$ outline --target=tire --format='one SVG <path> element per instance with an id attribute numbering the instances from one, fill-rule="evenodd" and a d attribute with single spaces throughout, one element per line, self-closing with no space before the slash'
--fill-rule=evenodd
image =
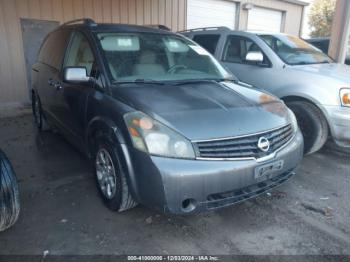
<path id="1" fill-rule="evenodd" d="M 328 125 L 327 121 L 322 112 L 319 108 L 312 104 L 308 102 L 304 101 L 292 101 L 286 103 L 289 108 L 293 111 L 297 119 L 300 128 L 304 138 L 304 154 L 310 154 L 315 152 L 321 149 L 327 140 L 329 131 Z"/>
<path id="2" fill-rule="evenodd" d="M 32 92 L 32 111 L 34 119 L 34 121 L 39 131 L 47 131 L 50 129 L 43 112 L 40 99 L 38 95 L 34 92 Z"/>
<path id="3" fill-rule="evenodd" d="M 19 215 L 20 209 L 19 193 L 17 180 L 13 169 L 9 161 L 4 153 L 0 149 L 0 232 L 5 230 L 12 226 L 17 220 Z"/>
<path id="4" fill-rule="evenodd" d="M 129 191 L 129 190 L 126 178 L 121 166 L 121 162 L 116 150 L 112 143 L 102 140 L 97 144 L 94 161 L 96 183 L 99 190 L 101 196 L 106 206 L 111 210 L 121 212 L 132 208 L 136 206 L 137 204 L 133 199 Z M 105 160 L 110 167 L 109 172 L 109 176 L 107 179 L 106 175 L 103 175 L 103 168 L 104 164 L 102 160 L 102 155 L 104 155 Z M 115 186 L 115 189 L 113 189 L 113 182 Z M 108 169 L 105 165 L 104 170 Z M 110 189 L 108 191 L 108 183 Z"/>

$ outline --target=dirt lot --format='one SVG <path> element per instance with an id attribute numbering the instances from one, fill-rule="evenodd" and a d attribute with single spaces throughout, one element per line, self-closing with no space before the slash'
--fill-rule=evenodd
<path id="1" fill-rule="evenodd" d="M 51 133 L 38 134 L 34 127 L 30 114 L 17 117 L 0 119 L 0 146 L 8 155 L 14 166 L 20 182 L 22 208 L 19 221 L 13 228 L 0 234 L 0 254 L 42 254 L 47 250 L 52 254 L 350 254 L 350 153 L 340 149 L 329 142 L 321 152 L 306 157 L 293 179 L 276 190 L 257 199 L 214 212 L 187 216 L 169 216 L 160 214 L 141 206 L 120 214 L 112 212 L 103 206 L 97 191 L 89 162 L 57 134 Z"/>

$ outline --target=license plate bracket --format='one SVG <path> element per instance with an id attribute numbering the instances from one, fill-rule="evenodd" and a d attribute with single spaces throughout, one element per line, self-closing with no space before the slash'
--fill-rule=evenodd
<path id="1" fill-rule="evenodd" d="M 284 165 L 284 161 L 283 160 L 279 160 L 277 161 L 259 166 L 255 168 L 254 178 L 259 180 L 262 178 L 269 178 L 278 171 L 282 170 Z"/>

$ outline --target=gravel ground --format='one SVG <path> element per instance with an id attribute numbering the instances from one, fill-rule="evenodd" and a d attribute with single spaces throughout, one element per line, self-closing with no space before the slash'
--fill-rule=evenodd
<path id="1" fill-rule="evenodd" d="M 104 207 L 99 197 L 89 162 L 57 134 L 47 132 L 39 135 L 34 127 L 30 115 L 26 114 L 20 116 L 0 119 L 0 146 L 8 155 L 18 175 L 21 194 L 22 208 L 18 223 L 10 230 L 0 233 L 0 254 L 43 254 L 46 250 L 53 254 L 225 254 L 282 255 L 350 254 L 350 151 L 340 149 L 330 142 L 318 153 L 305 157 L 294 178 L 277 189 L 256 199 L 214 212 L 185 216 L 173 216 L 160 214 L 141 206 L 123 213 L 114 213 Z"/>

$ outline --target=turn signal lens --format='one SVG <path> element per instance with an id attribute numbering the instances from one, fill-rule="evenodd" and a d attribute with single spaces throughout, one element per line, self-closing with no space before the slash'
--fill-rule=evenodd
<path id="1" fill-rule="evenodd" d="M 350 107 L 350 89 L 341 89 L 340 92 L 340 96 L 341 102 L 343 106 L 347 106 Z"/>
<path id="2" fill-rule="evenodd" d="M 129 131 L 132 136 L 139 137 L 140 136 L 136 129 L 132 127 L 129 127 Z"/>
<path id="3" fill-rule="evenodd" d="M 350 93 L 346 93 L 348 94 L 345 94 L 342 96 L 342 100 L 344 104 L 350 104 Z"/>

